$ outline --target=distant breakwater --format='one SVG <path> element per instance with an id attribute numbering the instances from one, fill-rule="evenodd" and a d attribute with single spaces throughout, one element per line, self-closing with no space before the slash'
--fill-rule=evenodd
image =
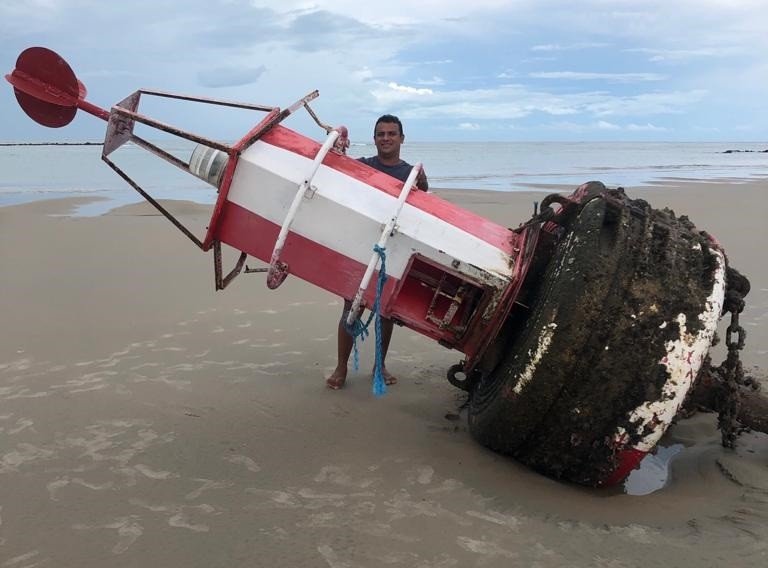
<path id="1" fill-rule="evenodd" d="M 104 142 L 19 142 L 17 143 L 0 143 L 0 146 L 102 146 Z"/>

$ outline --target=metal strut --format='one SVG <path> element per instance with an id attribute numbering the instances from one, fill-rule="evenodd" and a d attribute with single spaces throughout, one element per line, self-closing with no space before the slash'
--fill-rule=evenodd
<path id="1" fill-rule="evenodd" d="M 299 186 L 282 225 L 273 250 L 267 275 L 267 287 L 274 290 L 284 281 L 288 274 L 288 265 L 280 260 L 280 256 L 289 232 L 304 197 L 311 198 L 313 194 L 311 183 L 324 159 L 333 146 L 340 134 L 338 131 L 331 131 L 315 158 L 312 164 L 309 174 Z"/>
<path id="2" fill-rule="evenodd" d="M 222 261 L 221 245 L 220 241 L 217 240 L 213 242 L 214 254 L 215 290 L 224 290 L 228 285 L 241 271 L 248 254 L 242 251 L 234 268 L 228 273 L 226 277 L 223 276 Z M 251 272 L 247 269 L 246 267 L 246 272 Z"/>

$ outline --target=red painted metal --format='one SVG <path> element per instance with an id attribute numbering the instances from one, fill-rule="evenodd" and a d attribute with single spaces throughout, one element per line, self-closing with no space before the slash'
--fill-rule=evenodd
<path id="1" fill-rule="evenodd" d="M 21 53 L 17 60 L 15 70 L 5 78 L 13 85 L 17 101 L 26 114 L 35 121 L 46 126 L 57 128 L 69 124 L 76 114 L 77 104 L 81 86 L 74 73 L 67 63 L 52 51 L 42 48 L 30 48 Z"/>
<path id="2" fill-rule="evenodd" d="M 641 461 L 648 453 L 634 448 L 628 448 L 620 451 L 616 456 L 616 468 L 604 479 L 600 481 L 599 485 L 604 486 L 610 486 L 615 485 L 621 482 L 635 469 L 639 467 Z"/>
<path id="3" fill-rule="evenodd" d="M 110 113 L 83 100 L 88 92 L 85 87 L 76 77 L 69 65 L 56 52 L 40 47 L 32 47 L 21 53 L 17 60 L 15 70 L 5 78 L 13 85 L 16 97 L 21 107 L 30 118 L 45 126 L 57 128 L 69 124 L 79 108 L 102 119 L 108 119 Z"/>

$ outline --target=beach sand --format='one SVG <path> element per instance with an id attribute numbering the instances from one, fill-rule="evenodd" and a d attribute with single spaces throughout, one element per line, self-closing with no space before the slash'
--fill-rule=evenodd
<path id="1" fill-rule="evenodd" d="M 59 200 L 0 208 L 0 315 L 0 567 L 177 567 L 301 566 L 341 568 L 398 566 L 443 568 L 473 566 L 608 567 L 661 566 L 766 566 L 768 562 L 768 436 L 752 433 L 742 436 L 735 451 L 722 449 L 714 415 L 700 413 L 673 426 L 660 446 L 684 448 L 673 461 L 667 486 L 647 495 L 627 495 L 621 488 L 596 490 L 552 481 L 474 443 L 467 430 L 463 394 L 448 384 L 444 372 L 462 357 L 408 330 L 397 328 L 387 363 L 401 381 L 380 399 L 371 394 L 372 339 L 362 344 L 361 365 L 341 391 L 327 390 L 323 379 L 335 365 L 335 327 L 341 307 L 340 300 L 291 276 L 277 291 L 267 290 L 263 274 L 241 274 L 224 292 L 214 292 L 212 254 L 205 254 L 146 204 L 123 207 L 100 217 L 69 216 L 80 200 Z M 749 277 L 753 286 L 740 321 L 749 332 L 743 358 L 746 369 L 768 369 L 766 319 L 768 312 L 768 270 L 766 256 L 768 201 L 765 184 L 757 182 L 670 182 L 655 187 L 628 189 L 629 195 L 689 216 L 696 225 L 716 236 L 728 252 L 731 264 Z M 437 190 L 440 195 L 503 224 L 517 227 L 545 194 Z M 174 202 L 171 208 L 196 228 L 205 226 L 210 208 Z"/>

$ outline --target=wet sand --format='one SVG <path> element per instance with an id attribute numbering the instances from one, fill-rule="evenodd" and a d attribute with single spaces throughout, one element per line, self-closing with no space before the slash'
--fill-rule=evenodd
<path id="1" fill-rule="evenodd" d="M 263 274 L 242 274 L 222 293 L 213 290 L 213 260 L 145 204 L 124 207 L 97 218 L 69 217 L 77 199 L 0 208 L 0 315 L 0 567 L 269 566 L 371 567 L 558 566 L 765 566 L 768 561 L 768 436 L 746 433 L 735 451 L 722 449 L 713 414 L 698 414 L 673 426 L 660 445 L 685 448 L 673 459 L 668 486 L 647 495 L 626 495 L 621 489 L 595 490 L 552 481 L 474 443 L 467 431 L 462 394 L 447 383 L 444 372 L 461 357 L 408 330 L 397 328 L 387 363 L 401 381 L 379 400 L 371 395 L 372 340 L 363 344 L 360 372 L 351 372 L 346 389 L 331 392 L 323 382 L 335 363 L 335 326 L 342 305 L 338 299 L 291 276 L 277 291 L 267 290 Z M 768 369 L 768 274 L 763 247 L 768 240 L 766 184 L 677 182 L 627 192 L 684 215 L 721 240 L 733 265 L 749 277 L 753 286 L 741 322 L 749 332 L 743 358 L 746 368 Z M 440 195 L 508 226 L 524 221 L 545 193 L 502 193 L 437 190 Z M 171 208 L 196 228 L 205 226 L 209 208 L 176 202 Z"/>

